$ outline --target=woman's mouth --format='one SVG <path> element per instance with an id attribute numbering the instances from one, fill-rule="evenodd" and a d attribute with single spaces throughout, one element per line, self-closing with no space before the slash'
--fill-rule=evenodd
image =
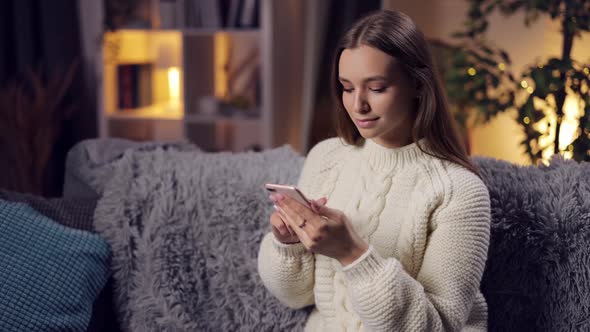
<path id="1" fill-rule="evenodd" d="M 370 128 L 376 125 L 376 121 L 380 118 L 374 118 L 372 119 L 361 120 L 359 119 L 355 119 L 355 121 L 359 127 L 364 128 Z"/>

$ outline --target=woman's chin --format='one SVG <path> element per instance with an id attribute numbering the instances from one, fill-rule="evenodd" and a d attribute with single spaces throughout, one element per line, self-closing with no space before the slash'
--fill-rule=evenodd
<path id="1" fill-rule="evenodd" d="M 377 131 L 371 128 L 371 129 L 358 128 L 357 126 L 357 129 L 362 137 L 365 139 L 371 139 L 376 137 L 377 135 Z"/>

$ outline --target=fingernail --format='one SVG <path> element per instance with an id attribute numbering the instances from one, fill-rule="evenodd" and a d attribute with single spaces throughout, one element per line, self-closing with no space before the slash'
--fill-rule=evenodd
<path id="1" fill-rule="evenodd" d="M 284 199 L 284 196 L 282 194 L 278 193 L 276 195 L 277 200 L 279 200 L 279 201 Z"/>
<path id="2" fill-rule="evenodd" d="M 273 205 L 274 209 L 277 211 L 279 211 L 279 209 L 277 205 Z"/>

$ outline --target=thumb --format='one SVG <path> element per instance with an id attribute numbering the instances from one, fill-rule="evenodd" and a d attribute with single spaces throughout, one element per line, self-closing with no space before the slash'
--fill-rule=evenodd
<path id="1" fill-rule="evenodd" d="M 327 202 L 327 198 L 325 197 L 323 197 L 319 199 L 314 201 L 316 203 L 320 205 L 325 205 Z"/>
<path id="2" fill-rule="evenodd" d="M 325 197 L 323 197 L 317 200 L 310 200 L 311 210 L 318 214 L 319 214 L 318 206 L 321 206 L 326 204 L 327 200 Z"/>

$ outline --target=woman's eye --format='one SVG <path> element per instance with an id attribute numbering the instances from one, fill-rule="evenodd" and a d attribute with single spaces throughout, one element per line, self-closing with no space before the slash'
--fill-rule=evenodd
<path id="1" fill-rule="evenodd" d="M 343 88 L 343 92 L 348 93 L 352 92 L 354 90 L 352 88 L 346 89 L 347 88 Z"/>
<path id="2" fill-rule="evenodd" d="M 383 87 L 381 88 L 372 88 L 370 89 L 371 91 L 379 93 L 384 91 L 386 89 Z"/>

